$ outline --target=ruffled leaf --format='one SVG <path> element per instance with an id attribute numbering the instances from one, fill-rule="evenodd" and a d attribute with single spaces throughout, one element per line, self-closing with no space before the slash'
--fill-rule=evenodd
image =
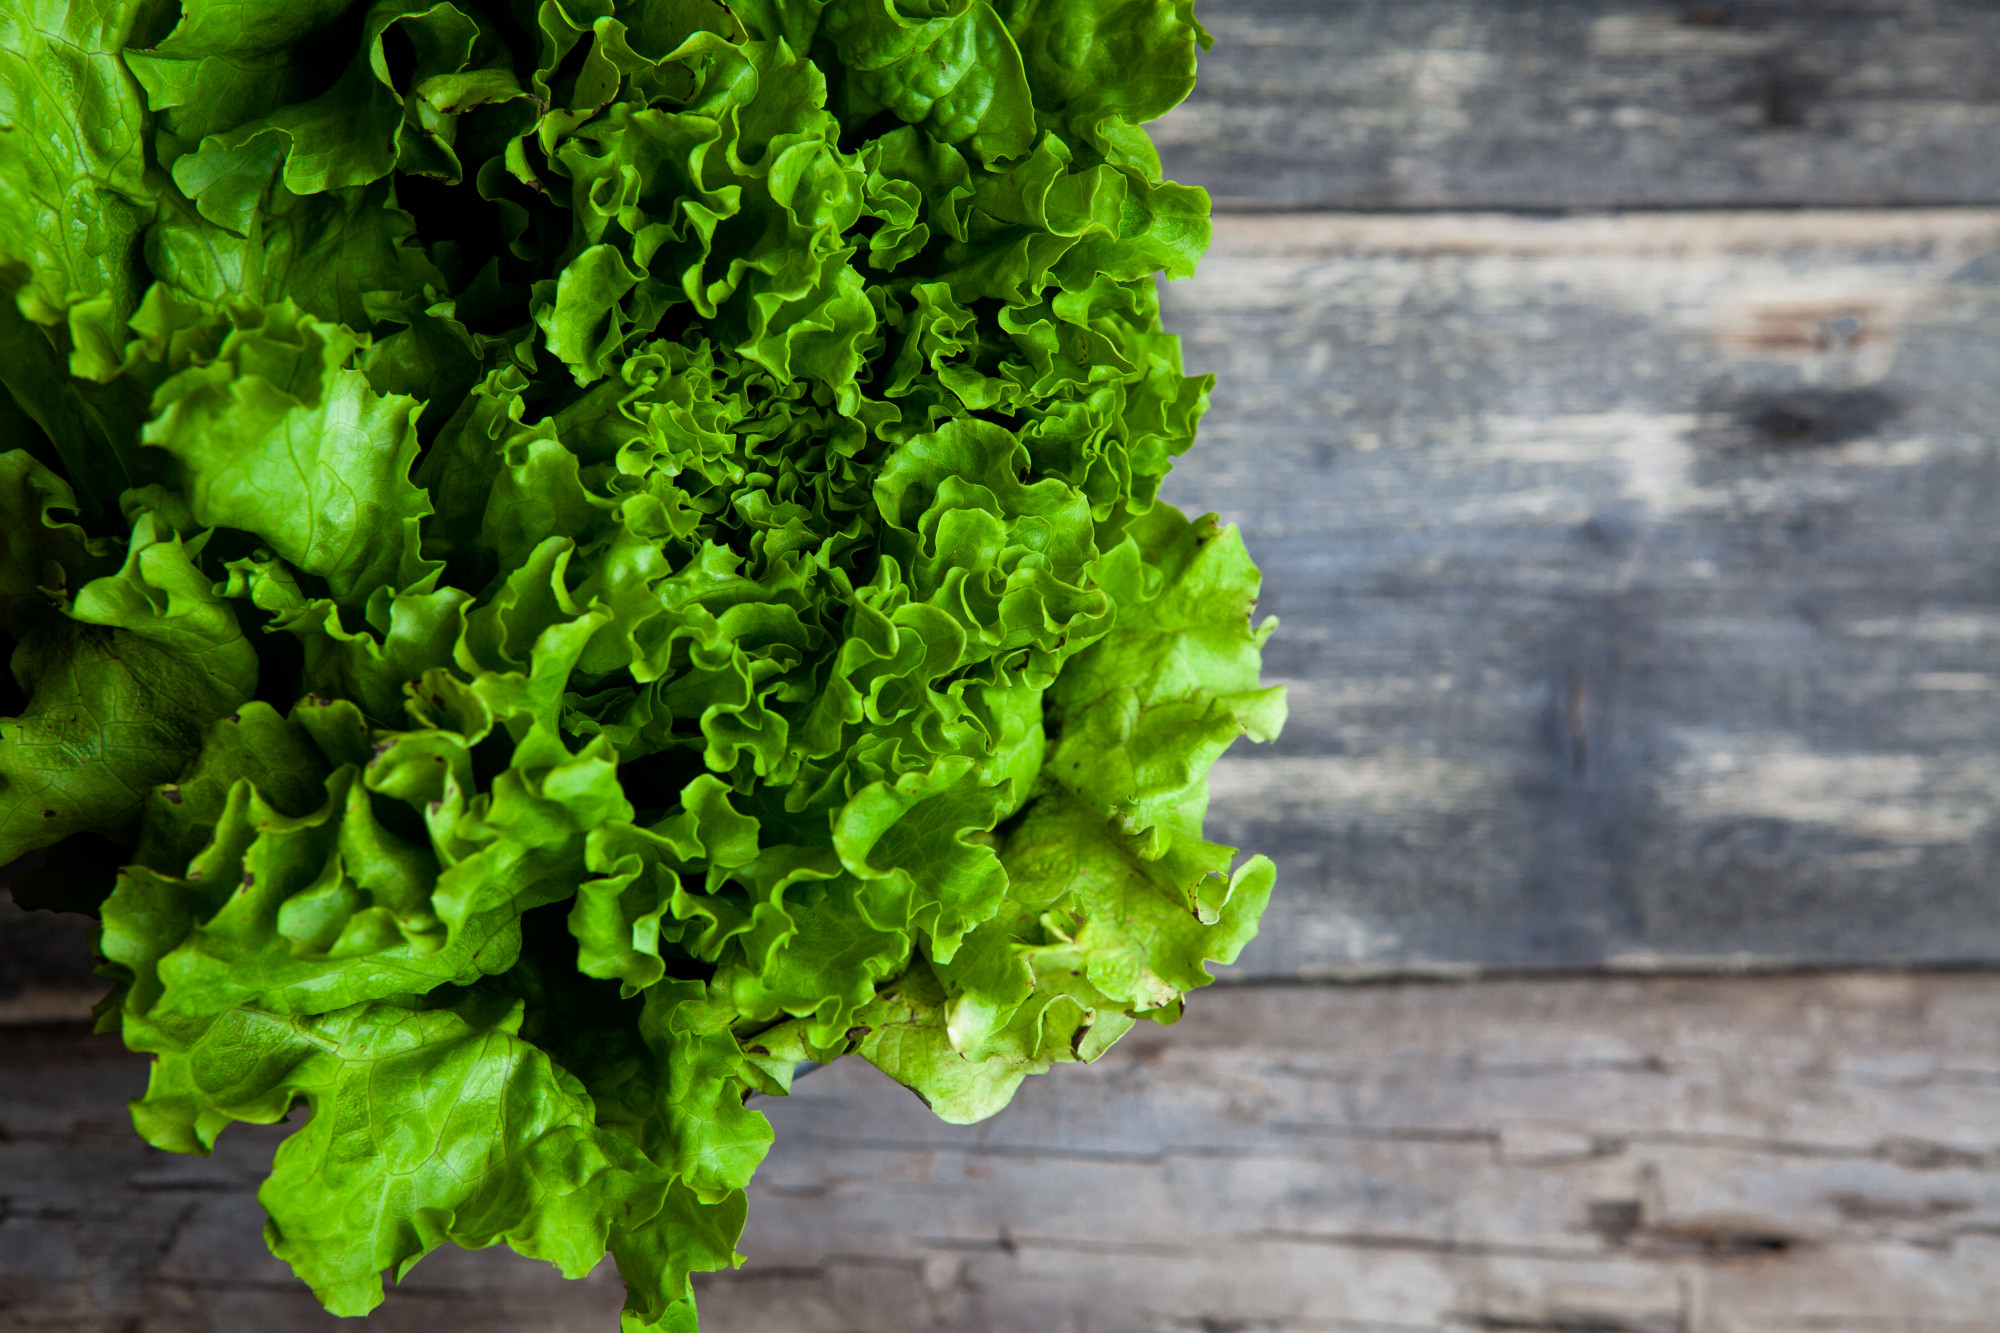
<path id="1" fill-rule="evenodd" d="M 911 17 L 893 0 L 831 0 L 822 19 L 822 30 L 847 68 L 858 96 L 925 130 L 942 144 L 967 141 L 982 161 L 990 163 L 1016 157 L 1028 149 L 1035 132 L 1034 106 L 1018 48 L 1004 23 L 985 0 L 957 0 L 944 6 L 917 6 L 925 17 Z M 929 16 L 938 7 L 947 12 Z"/>
<path id="2" fill-rule="evenodd" d="M 498 1242 L 580 1278 L 601 1259 L 608 1243 L 623 1248 L 635 1236 L 685 1268 L 714 1266 L 714 1239 L 741 1225 L 740 1197 L 712 1220 L 703 1206 L 676 1199 L 672 1180 L 626 1139 L 596 1126 L 592 1100 L 577 1079 L 519 1036 L 522 1009 L 475 993 L 446 1008 L 370 1003 L 307 1018 L 236 1009 L 198 1028 L 128 1027 L 128 1041 L 160 1053 L 145 1097 L 134 1105 L 135 1122 L 156 1146 L 205 1152 L 228 1121 L 274 1123 L 297 1101 L 311 1108 L 311 1118 L 282 1144 L 259 1197 L 271 1217 L 266 1237 L 334 1314 L 359 1315 L 381 1303 L 383 1271 L 402 1276 L 422 1255 L 447 1242 L 475 1249 Z"/>
<path id="3" fill-rule="evenodd" d="M 72 370 L 90 379 L 104 379 L 115 373 L 126 317 L 136 305 L 143 276 L 137 261 L 136 237 L 153 215 L 154 185 L 146 174 L 146 117 L 139 90 L 119 57 L 143 11 L 128 0 L 21 0 L 0 11 L 0 283 L 27 317 L 42 325 L 66 325 L 73 345 Z"/>
<path id="4" fill-rule="evenodd" d="M 417 449 L 413 400 L 376 394 L 364 374 L 348 367 L 361 342 L 342 326 L 326 324 L 286 306 L 244 310 L 214 359 L 170 377 L 155 395 L 156 418 L 146 428 L 143 439 L 175 456 L 196 521 L 253 532 L 298 569 L 325 578 L 337 601 L 357 600 L 383 587 L 403 588 L 425 572 L 419 551 L 419 522 L 430 510 L 427 496 L 408 479 Z"/>
<path id="5" fill-rule="evenodd" d="M 83 585 L 62 615 L 46 619 L 24 636 L 12 660 L 14 676 L 31 701 L 21 717 L 0 719 L 0 862 L 87 830 L 125 841 L 132 835 L 147 788 L 174 776 L 199 751 L 207 725 L 245 701 L 257 686 L 257 662 L 228 604 L 217 597 L 191 561 L 192 552 L 148 513 L 135 527 L 122 569 Z"/>

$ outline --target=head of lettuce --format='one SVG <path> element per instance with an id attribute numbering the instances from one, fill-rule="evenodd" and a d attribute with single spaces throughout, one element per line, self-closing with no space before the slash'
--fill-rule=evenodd
<path id="1" fill-rule="evenodd" d="M 1165 1020 L 1249 939 L 1272 884 L 1271 864 L 1202 838 L 1208 768 L 1238 736 L 1273 737 L 1284 699 L 1259 683 L 1258 577 L 1234 531 L 1155 500 L 1206 403 L 1159 323 L 1155 276 L 1188 274 L 1209 237 L 1205 194 L 1167 181 L 1142 127 L 1187 94 L 1202 33 L 1186 0 L 19 0 L 0 9 L 0 609 L 15 690 L 0 722 L 0 863 L 41 857 L 22 894 L 96 910 L 109 996 L 100 1022 L 157 1059 L 135 1123 L 159 1147 L 204 1152 L 224 1126 L 311 1107 L 261 1190 L 271 1246 L 335 1313 L 365 1313 L 429 1249 L 502 1243 L 580 1276 L 610 1252 L 629 1285 L 627 1329 L 694 1329 L 688 1273 L 732 1264 L 747 1184 L 771 1137 L 745 1094 L 785 1092 L 797 1063 L 860 1053 L 955 1122 L 992 1114 L 1027 1074 L 1098 1055 L 1139 1019 Z"/>

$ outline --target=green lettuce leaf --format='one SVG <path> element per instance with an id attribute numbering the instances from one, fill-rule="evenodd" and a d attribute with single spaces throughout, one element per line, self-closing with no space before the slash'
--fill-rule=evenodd
<path id="1" fill-rule="evenodd" d="M 299 570 L 324 578 L 338 601 L 358 600 L 383 587 L 402 588 L 424 575 L 418 526 L 430 508 L 427 497 L 408 477 L 417 452 L 414 418 L 419 406 L 407 397 L 377 395 L 362 372 L 348 367 L 362 342 L 343 326 L 326 324 L 287 305 L 241 309 L 215 360 L 183 370 L 160 386 L 143 439 L 175 456 L 196 522 L 252 532 Z"/>
<path id="2" fill-rule="evenodd" d="M 138 236 L 153 214 L 155 187 L 146 170 L 146 117 L 138 87 L 119 56 L 146 11 L 129 0 L 23 0 L 0 11 L 0 286 L 8 290 L 23 315 L 40 324 L 67 326 L 74 374 L 100 380 L 115 372 L 125 319 L 136 306 L 144 276 L 138 261 Z"/>
<path id="3" fill-rule="evenodd" d="M 1034 105 L 1018 48 L 1004 23 L 985 0 L 955 0 L 933 17 L 936 6 L 915 6 L 922 17 L 910 17 L 896 0 L 831 0 L 821 18 L 821 29 L 846 67 L 858 108 L 885 108 L 905 121 L 922 126 L 938 142 L 951 144 L 967 140 L 983 162 L 990 163 L 1019 156 L 1029 148 L 1035 133 Z"/>
<path id="4" fill-rule="evenodd" d="M 1203 840 L 1207 770 L 1237 736 L 1270 739 L 1284 721 L 1284 689 L 1258 686 L 1260 648 L 1276 623 L 1252 630 L 1248 618 L 1259 583 L 1235 530 L 1186 520 L 1163 504 L 1124 526 L 1125 538 L 1106 556 L 1102 577 L 1119 606 L 1115 628 L 1065 666 L 1045 704 L 1056 735 L 1042 770 L 1039 791 L 1001 850 L 1009 881 L 1009 908 L 976 930 L 960 954 L 938 960 L 936 971 L 949 997 L 942 1022 L 955 1048 L 969 1057 L 1038 1060 L 1092 1058 L 1139 1014 L 1173 1015 L 1183 993 L 1209 983 L 1208 962 L 1232 963 L 1252 937 L 1275 878 L 1270 861 L 1257 856 L 1232 871 L 1236 850 Z"/>
<path id="5" fill-rule="evenodd" d="M 74 520 L 78 505 L 69 483 L 20 449 L 0 455 L 0 627 L 18 638 L 61 612 L 70 587 L 82 587 L 97 573 L 111 573 L 111 544 L 104 538 L 92 539 Z"/>
<path id="6" fill-rule="evenodd" d="M 740 1194 L 709 1207 L 695 1203 L 627 1138 L 596 1125 L 593 1101 L 580 1082 L 519 1034 L 523 1005 L 475 992 L 443 1008 L 366 1003 L 311 1017 L 283 1017 L 239 1007 L 197 1028 L 128 1027 L 128 1041 L 159 1053 L 145 1097 L 134 1103 L 134 1120 L 150 1143 L 179 1151 L 207 1151 L 227 1122 L 276 1123 L 299 1101 L 312 1110 L 306 1126 L 284 1140 L 259 1198 L 270 1215 L 266 1239 L 335 1314 L 362 1315 L 381 1302 L 383 1271 L 402 1277 L 420 1257 L 446 1242 L 474 1249 L 501 1242 L 574 1278 L 590 1272 L 609 1246 L 660 1256 L 658 1286 L 671 1291 L 673 1269 L 726 1265 L 742 1215 Z"/>
<path id="7" fill-rule="evenodd" d="M 81 831 L 129 840 L 148 788 L 173 776 L 199 751 L 207 724 L 246 701 L 257 685 L 257 662 L 231 609 L 196 570 L 189 547 L 146 513 L 135 526 L 122 569 L 84 584 L 61 613 L 44 619 L 22 638 L 13 656 L 12 673 L 31 701 L 20 717 L 0 719 L 0 860 L 7 861 Z"/>
<path id="8" fill-rule="evenodd" d="M 1142 127 L 1178 105 L 1194 89 L 1196 48 L 1207 49 L 1211 39 L 1193 16 L 1193 0 L 1001 0 L 999 9 L 1020 48 L 1037 111 L 1060 124 L 1066 136 L 1097 151 L 1108 161 L 1140 170 L 1152 181 L 1160 178 L 1159 158 Z"/>
<path id="9" fill-rule="evenodd" d="M 951 1124 L 973 1124 L 1003 1110 L 1022 1081 L 1030 1075 L 1047 1072 L 1051 1064 L 1031 1053 L 1024 1058 L 1007 1053 L 965 1054 L 955 1047 L 947 1027 L 945 993 L 935 978 L 916 968 L 862 1014 L 866 1031 L 856 1050 L 888 1075 L 913 1090 L 940 1119 Z"/>
<path id="10" fill-rule="evenodd" d="M 458 116 L 524 95 L 480 21 L 446 0 L 378 0 L 365 12 L 358 46 L 332 87 L 310 98 L 291 100 L 317 81 L 317 69 L 292 67 L 276 37 L 309 33 L 342 7 L 327 3 L 295 8 L 269 24 L 253 11 L 280 7 L 260 4 L 246 17 L 238 6 L 198 6 L 140 68 L 155 108 L 176 110 L 170 129 L 181 141 L 200 140 L 171 164 L 174 182 L 205 218 L 234 232 L 247 232 L 274 178 L 296 196 L 365 185 L 403 169 L 457 176 L 461 167 L 452 148 Z M 264 104 L 273 109 L 224 129 L 217 123 L 217 107 L 232 119 Z M 391 42 L 410 58 L 401 70 L 391 55 Z"/>

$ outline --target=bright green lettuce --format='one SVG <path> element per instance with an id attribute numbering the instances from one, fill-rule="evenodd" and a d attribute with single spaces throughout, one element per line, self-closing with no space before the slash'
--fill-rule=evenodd
<path id="1" fill-rule="evenodd" d="M 1254 935 L 1273 869 L 1203 838 L 1209 766 L 1239 737 L 1275 737 L 1284 697 L 1259 683 L 1258 576 L 1235 532 L 1156 500 L 1207 402 L 1160 323 L 1155 278 L 1190 274 L 1209 238 L 1205 194 L 1167 181 L 1142 127 L 1186 96 L 1204 35 L 1182 0 L 74 0 L 0 17 L 0 428 L 0 611 L 20 700 L 0 722 L 0 862 L 45 855 L 39 889 L 100 910 L 109 1026 L 157 1060 L 134 1122 L 158 1146 L 206 1152 L 223 1126 L 312 1108 L 263 1187 L 270 1243 L 337 1313 L 363 1313 L 429 1249 L 504 1243 L 577 1276 L 610 1253 L 630 1285 L 627 1330 L 694 1328 L 689 1273 L 728 1265 L 770 1126 L 745 1097 L 786 1092 L 798 1064 L 859 1052 L 957 1123 L 994 1114 L 1026 1075 L 1099 1055 L 1141 1018 L 1164 1022 Z"/>

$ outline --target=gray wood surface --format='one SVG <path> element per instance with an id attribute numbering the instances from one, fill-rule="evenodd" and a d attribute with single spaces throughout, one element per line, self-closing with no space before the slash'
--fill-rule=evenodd
<path id="1" fill-rule="evenodd" d="M 802 1080 L 793 1099 L 767 1102 L 779 1139 L 754 1188 L 745 1269 L 702 1284 L 705 1333 L 1411 1333 L 1415 1330 L 1532 1330 L 1549 1333 L 1968 1333 L 2000 1326 L 2000 977 L 1962 976 L 1519 981 L 1341 987 L 1234 987 L 1203 994 L 1176 1029 L 1137 1032 L 1097 1065 L 1030 1081 L 1011 1110 L 979 1127 L 940 1126 L 912 1097 L 852 1060 Z M 104 1333 L 297 1333 L 335 1327 L 262 1249 L 254 1187 L 283 1128 L 227 1130 L 214 1159 L 174 1158 L 142 1147 L 126 1127 L 123 1103 L 144 1081 L 139 1060 L 74 1029 L 0 1028 L 0 1329 Z M 492 1333 L 602 1333 L 615 1326 L 618 1284 L 607 1270 L 576 1284 L 502 1250 L 427 1258 L 367 1326 L 374 1333 L 453 1328 Z"/>
<path id="2" fill-rule="evenodd" d="M 1210 189 L 1223 209 L 1568 209 L 2000 203 L 2000 9 L 1988 0 L 1200 0 L 1199 15 L 1216 37 L 1191 100 L 1156 127 L 1170 174 Z"/>
<path id="3" fill-rule="evenodd" d="M 1660 214 L 1544 221 L 1502 216 L 1266 216 L 1225 219 L 1199 276 L 1166 289 L 1168 320 L 1186 339 L 1189 364 L 1220 376 L 1202 441 L 1168 481 L 1169 498 L 1237 521 L 1267 574 L 1262 611 L 1281 617 L 1266 666 L 1293 689 L 1291 725 L 1273 747 L 1239 746 L 1217 769 L 1214 835 L 1276 855 L 1281 887 L 1241 970 L 1265 978 L 1497 968 L 1776 966 L 2000 960 L 2000 522 L 2000 377 L 2000 212 L 1946 210 Z"/>

